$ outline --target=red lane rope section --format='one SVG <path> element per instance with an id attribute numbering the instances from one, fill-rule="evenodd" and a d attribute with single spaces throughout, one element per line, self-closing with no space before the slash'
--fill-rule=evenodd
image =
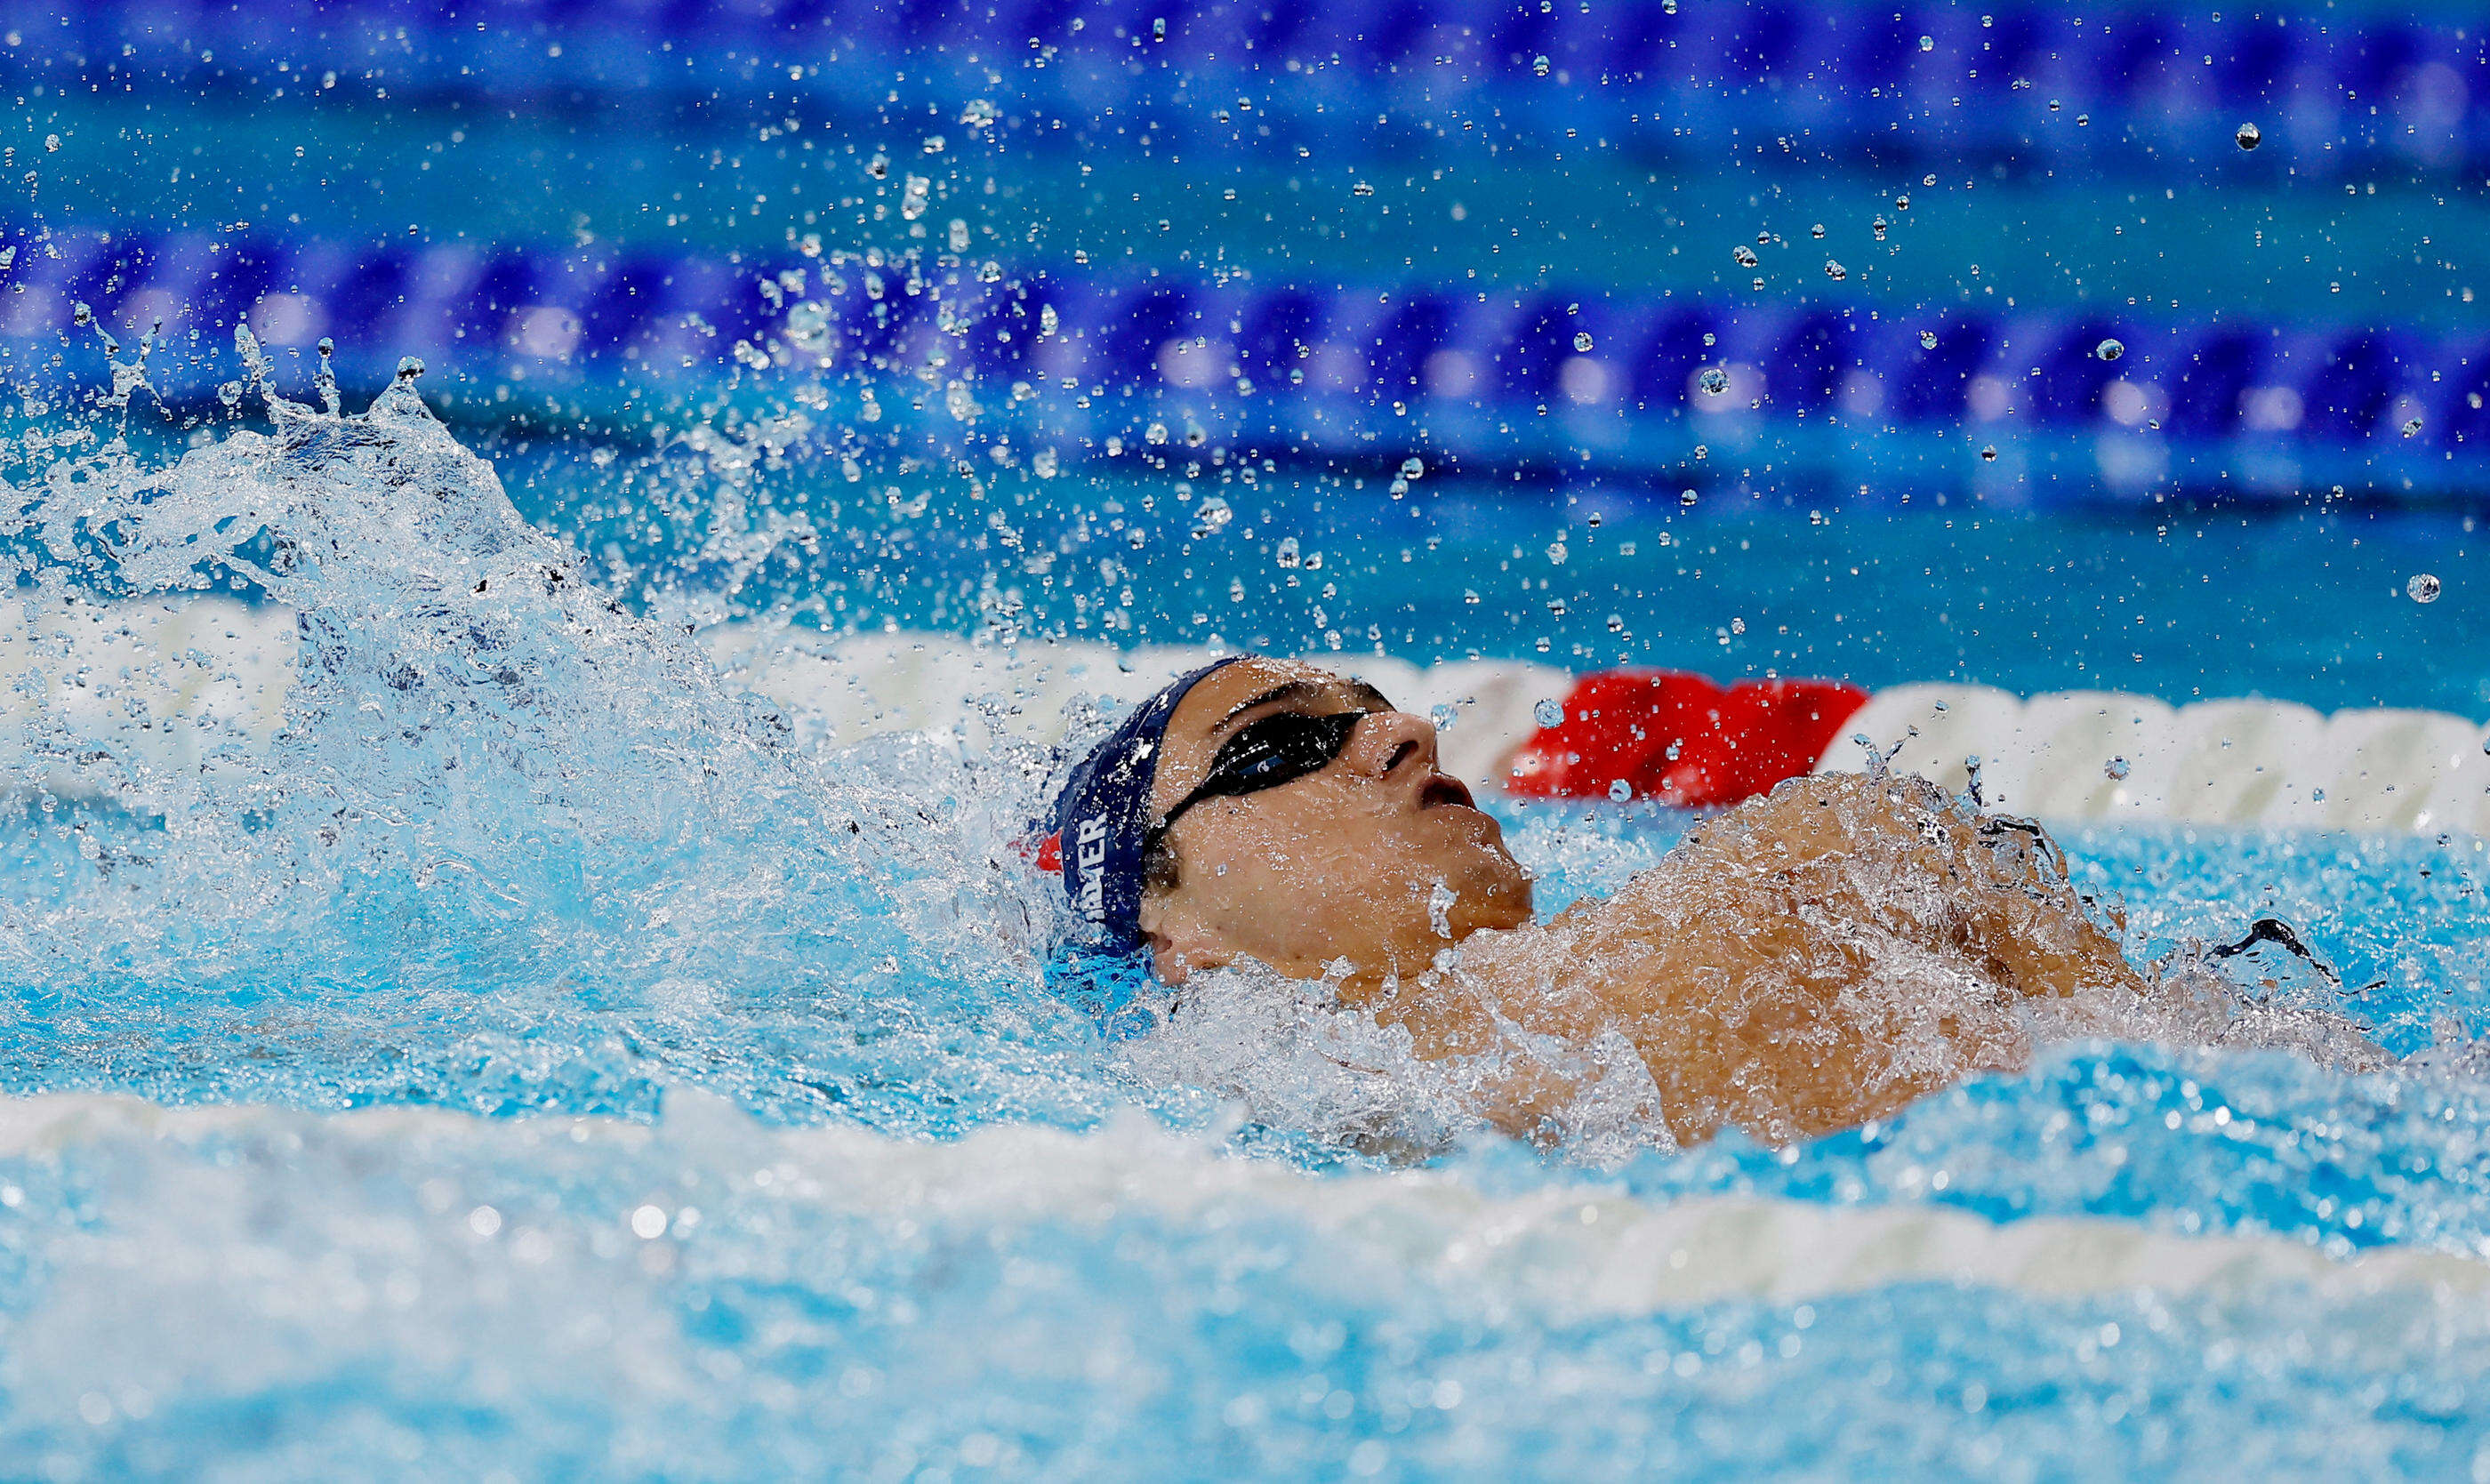
<path id="1" fill-rule="evenodd" d="M 1724 686 L 1694 673 L 1628 670 L 1580 676 L 1564 702 L 1564 720 L 1539 730 L 1513 757 L 1506 788 L 1517 796 L 1536 798 L 1611 797 L 1613 783 L 1624 781 L 1636 797 L 1684 808 L 1726 804 L 1768 791 L 1784 779 L 1810 771 L 1842 724 L 1869 699 L 1864 690 L 1836 682 L 1817 680 L 1744 681 Z"/>

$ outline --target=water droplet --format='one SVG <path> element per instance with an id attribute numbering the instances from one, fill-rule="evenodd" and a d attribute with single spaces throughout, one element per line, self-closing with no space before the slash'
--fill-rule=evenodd
<path id="1" fill-rule="evenodd" d="M 1729 376 L 1725 369 L 1718 366 L 1707 366 L 1702 369 L 1698 376 L 1698 387 L 1705 395 L 1719 395 L 1726 393 L 1729 387 Z"/>
<path id="2" fill-rule="evenodd" d="M 2253 122 L 2242 123 L 2234 136 L 2238 145 L 2243 151 L 2253 151 L 2260 145 L 2262 136 L 2259 127 Z"/>
<path id="3" fill-rule="evenodd" d="M 94 322 L 94 314 L 89 305 L 83 302 L 78 302 L 73 305 L 72 323 L 81 329 L 91 326 Z"/>
<path id="4" fill-rule="evenodd" d="M 62 148 L 63 141 L 59 133 L 48 133 L 44 140 L 44 147 L 47 152 L 56 152 Z"/>
<path id="5" fill-rule="evenodd" d="M 1692 456 L 1697 461 L 1704 461 L 1708 456 L 1708 446 L 1699 444 L 1694 447 Z"/>
<path id="6" fill-rule="evenodd" d="M 2416 436 L 2421 431 L 2423 424 L 2421 419 L 2416 417 L 2410 419 L 2402 424 L 2402 434 L 2408 438 Z"/>
<path id="7" fill-rule="evenodd" d="M 1533 63 L 1533 70 L 1535 74 L 1543 77 L 1548 75 L 1550 68 L 1549 59 L 1543 54 L 1535 57 Z"/>
<path id="8" fill-rule="evenodd" d="M 2416 603 L 2425 604 L 2436 601 L 2442 591 L 2442 581 L 2433 573 L 2418 573 L 2409 579 L 2406 589 L 2409 597 Z"/>
<path id="9" fill-rule="evenodd" d="M 1210 537 L 1225 529 L 1232 520 L 1232 510 L 1225 500 L 1215 495 L 1204 496 L 1196 510 L 1191 533 L 1198 538 Z"/>
<path id="10" fill-rule="evenodd" d="M 1459 715 L 1453 706 L 1442 704 L 1437 704 L 1430 709 L 1429 717 L 1431 724 L 1438 734 L 1453 730 Z"/>
<path id="11" fill-rule="evenodd" d="M 1607 626 L 1611 633 L 1618 633 L 1624 630 L 1625 623 L 1621 615 L 1611 614 L 1607 621 Z"/>
<path id="12" fill-rule="evenodd" d="M 1919 38 L 1919 49 L 1924 52 L 1932 52 L 1935 47 L 1935 41 L 1933 37 L 1928 35 L 1924 35 Z"/>
<path id="13" fill-rule="evenodd" d="M 1569 554 L 1569 547 L 1561 540 L 1549 543 L 1547 549 L 1547 556 L 1551 565 L 1563 565 Z"/>
<path id="14" fill-rule="evenodd" d="M 1295 537 L 1285 537 L 1278 542 L 1275 553 L 1276 564 L 1283 568 L 1296 568 L 1300 564 L 1300 544 Z"/>
<path id="15" fill-rule="evenodd" d="M 1578 353 L 1588 354 L 1594 347 L 1594 337 L 1587 332 L 1577 332 L 1574 337 L 1574 347 Z"/>
<path id="16" fill-rule="evenodd" d="M 396 378 L 400 381 L 411 381 L 423 375 L 426 369 L 424 362 L 418 357 L 409 356 L 401 359 L 396 369 Z"/>
<path id="17" fill-rule="evenodd" d="M 866 166 L 866 171 L 873 179 L 880 180 L 886 179 L 890 168 L 890 162 L 886 154 L 877 153 L 871 158 Z"/>
<path id="18" fill-rule="evenodd" d="M 1425 466 L 1422 460 L 1414 455 L 1404 459 L 1401 467 L 1401 476 L 1406 479 L 1415 480 L 1422 477 L 1425 472 Z"/>
<path id="19" fill-rule="evenodd" d="M 1714 333 L 1706 332 L 1701 338 L 1701 343 L 1707 348 L 1714 347 L 1717 343 L 1717 337 Z"/>
<path id="20" fill-rule="evenodd" d="M 1827 260 L 1825 267 L 1827 276 L 1838 281 L 1847 278 L 1847 271 L 1844 266 L 1834 260 Z"/>
<path id="21" fill-rule="evenodd" d="M 1922 184 L 1925 188 L 1933 188 L 1936 184 L 1937 178 L 1933 172 L 1924 175 Z"/>
<path id="22" fill-rule="evenodd" d="M 1871 222 L 1871 231 L 1876 241 L 1886 241 L 1890 224 L 1883 217 L 1879 216 Z"/>
<path id="23" fill-rule="evenodd" d="M 1626 779 L 1615 779 L 1609 784 L 1607 791 L 1608 799 L 1614 802 L 1622 803 L 1631 800 L 1634 791 L 1632 785 Z"/>
<path id="24" fill-rule="evenodd" d="M 1352 190 L 1353 195 L 1361 197 L 1371 197 L 1374 193 L 1374 188 L 1371 183 L 1364 181 L 1359 181 L 1353 184 Z"/>
<path id="25" fill-rule="evenodd" d="M 1994 445 L 1985 445 L 1981 451 L 1981 456 L 1983 461 L 1994 461 L 1998 455 L 1998 451 Z"/>
<path id="26" fill-rule="evenodd" d="M 2103 339 L 2097 345 L 2095 355 L 2103 362 L 2115 362 L 2125 355 L 2126 348 L 2123 342 L 2113 337 Z"/>
<path id="27" fill-rule="evenodd" d="M 1742 267 L 1752 268 L 1758 264 L 1759 258 L 1754 249 L 1742 244 L 1733 248 L 1733 260 Z"/>
<path id="28" fill-rule="evenodd" d="M 1818 241 L 1826 236 L 1827 228 L 1823 223 L 1819 222 L 1812 225 L 1810 229 L 1811 236 Z"/>
<path id="29" fill-rule="evenodd" d="M 1698 498 L 1697 491 L 1693 488 L 1686 488 L 1681 490 L 1679 498 L 1682 508 L 1692 509 L 1697 502 Z"/>
<path id="30" fill-rule="evenodd" d="M 1465 603 L 1472 606 L 1478 606 L 1483 600 L 1481 596 L 1475 589 L 1465 589 L 1463 596 Z"/>
<path id="31" fill-rule="evenodd" d="M 1676 15 L 1678 10 L 1677 0 L 1663 0 L 1663 10 L 1665 15 Z"/>
<path id="32" fill-rule="evenodd" d="M 1910 197 L 1906 192 L 1896 196 L 1895 206 L 1897 211 L 1906 211 L 1910 209 Z"/>
<path id="33" fill-rule="evenodd" d="M 1920 342 L 1925 349 L 1935 349 L 1938 343 L 1938 335 L 1933 330 L 1922 330 L 1919 336 Z"/>

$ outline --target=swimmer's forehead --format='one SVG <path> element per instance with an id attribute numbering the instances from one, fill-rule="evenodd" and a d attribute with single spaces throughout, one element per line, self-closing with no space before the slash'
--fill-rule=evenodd
<path id="1" fill-rule="evenodd" d="M 1239 728 L 1259 716 L 1285 711 L 1331 713 L 1346 709 L 1388 709 L 1390 703 L 1368 684 L 1300 661 L 1257 657 L 1227 666 L 1201 681 L 1186 694 L 1169 720 L 1153 799 L 1161 803 L 1180 798 L 1200 781 L 1221 742 Z"/>

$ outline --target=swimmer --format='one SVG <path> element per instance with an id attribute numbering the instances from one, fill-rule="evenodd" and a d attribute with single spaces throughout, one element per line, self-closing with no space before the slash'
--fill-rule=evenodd
<path id="1" fill-rule="evenodd" d="M 1565 1137 L 1567 1113 L 1616 1068 L 1591 1049 L 1626 1045 L 1648 1075 L 1640 1115 L 1680 1147 L 1734 1126 L 1775 1144 L 1855 1126 L 1977 1072 L 2021 1070 L 2033 1054 L 2035 1004 L 2091 1008 L 2098 1031 L 2157 989 L 2085 910 L 2053 842 L 2036 825 L 1976 814 L 1930 783 L 1889 774 L 1799 776 L 1705 823 L 1614 895 L 1535 921 L 1530 880 L 1465 785 L 1438 770 L 1434 728 L 1363 684 L 1306 664 L 1246 655 L 1194 671 L 1141 705 L 1078 765 L 1055 802 L 1055 845 L 1086 962 L 1128 962 L 1178 997 L 1190 978 L 1252 960 L 1291 978 L 1322 980 L 1342 1006 L 1406 1033 L 1418 1057 L 1483 1065 L 1474 1110 L 1503 1131 L 1550 1143 Z"/>

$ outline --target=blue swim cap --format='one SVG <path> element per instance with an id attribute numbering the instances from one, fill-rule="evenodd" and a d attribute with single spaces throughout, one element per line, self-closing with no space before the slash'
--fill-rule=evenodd
<path id="1" fill-rule="evenodd" d="M 1113 953 L 1137 953 L 1144 946 L 1138 918 L 1143 890 L 1144 860 L 1150 823 L 1149 801 L 1166 727 L 1181 700 L 1199 681 L 1244 656 L 1217 660 L 1178 678 L 1141 704 L 1074 768 L 1057 796 L 1049 822 L 1051 853 L 1058 857 L 1061 879 L 1079 927 L 1074 938 L 1085 946 Z"/>

